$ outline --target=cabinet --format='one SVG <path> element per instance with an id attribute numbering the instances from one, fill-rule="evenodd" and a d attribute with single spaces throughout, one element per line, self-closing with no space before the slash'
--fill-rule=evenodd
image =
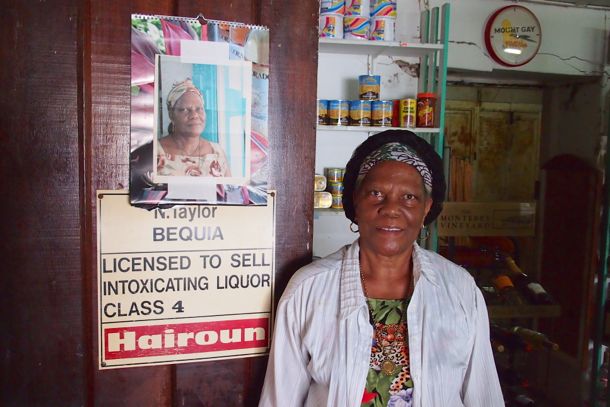
<path id="1" fill-rule="evenodd" d="M 419 91 L 437 93 L 435 128 L 409 128 L 432 144 L 439 154 L 443 156 L 444 136 L 445 86 L 446 78 L 450 5 L 445 5 L 420 12 L 419 31 L 412 34 L 413 38 L 398 38 L 399 41 L 391 42 L 333 39 L 321 38 L 319 42 L 318 99 L 358 99 L 358 76 L 365 74 L 381 75 L 381 99 L 386 100 L 407 98 L 414 98 Z M 344 167 L 355 148 L 371 134 L 393 128 L 388 127 L 343 126 L 317 126 L 315 171 L 322 175 L 326 167 Z M 313 256 L 324 256 L 335 251 L 345 244 L 351 243 L 356 237 L 349 229 L 349 222 L 341 209 L 316 209 L 314 213 Z M 426 246 L 436 248 L 436 233 L 432 229 L 430 238 L 426 240 Z M 417 21 L 403 21 L 404 25 L 417 26 Z"/>

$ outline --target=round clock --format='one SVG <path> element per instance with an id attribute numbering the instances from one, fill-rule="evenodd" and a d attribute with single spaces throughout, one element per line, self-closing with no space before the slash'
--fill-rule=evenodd
<path id="1" fill-rule="evenodd" d="M 529 62 L 537 53 L 540 47 L 541 41 L 541 27 L 539 22 L 535 15 L 528 9 L 522 6 L 514 5 L 510 5 L 499 9 L 490 16 L 485 28 L 485 42 L 487 50 L 494 61 L 504 66 L 513 67 L 521 66 Z"/>

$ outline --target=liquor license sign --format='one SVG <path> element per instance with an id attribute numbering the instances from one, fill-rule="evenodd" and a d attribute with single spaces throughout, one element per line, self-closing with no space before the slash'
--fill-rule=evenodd
<path id="1" fill-rule="evenodd" d="M 130 206 L 127 191 L 98 191 L 98 281 L 99 355 L 100 369 L 109 368 L 216 360 L 265 354 L 269 346 L 274 278 L 274 193 L 270 193 L 268 206 L 220 206 L 188 205 L 150 211 Z"/>

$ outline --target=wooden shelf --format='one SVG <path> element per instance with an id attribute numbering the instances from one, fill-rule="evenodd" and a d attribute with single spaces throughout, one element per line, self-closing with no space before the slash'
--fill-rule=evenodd
<path id="1" fill-rule="evenodd" d="M 547 318 L 558 317 L 561 313 L 561 309 L 559 305 L 529 305 L 515 306 L 495 305 L 491 305 L 487 307 L 490 319 L 501 319 L 524 318 Z"/>
<path id="2" fill-rule="evenodd" d="M 411 131 L 415 133 L 439 133 L 440 129 L 438 128 L 415 128 L 393 127 L 369 126 L 349 126 L 327 125 L 317 125 L 317 131 L 337 131 L 360 132 L 364 132 L 375 133 L 387 130 L 407 130 Z"/>
<path id="3" fill-rule="evenodd" d="M 430 44 L 422 43 L 379 41 L 320 38 L 319 43 L 319 52 L 337 54 L 370 55 L 374 57 L 381 55 L 411 57 L 420 57 L 432 54 L 443 49 L 443 44 Z"/>

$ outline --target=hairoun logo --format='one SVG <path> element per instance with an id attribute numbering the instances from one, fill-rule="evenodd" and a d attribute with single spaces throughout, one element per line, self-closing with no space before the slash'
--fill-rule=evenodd
<path id="1" fill-rule="evenodd" d="M 105 347 L 104 354 L 106 360 L 133 358 L 142 358 L 154 356 L 191 354 L 202 354 L 210 352 L 218 352 L 234 350 L 242 350 L 268 347 L 268 318 L 258 318 L 221 321 L 177 324 L 168 324 L 153 326 L 140 326 L 116 328 L 108 328 L 104 330 Z"/>

